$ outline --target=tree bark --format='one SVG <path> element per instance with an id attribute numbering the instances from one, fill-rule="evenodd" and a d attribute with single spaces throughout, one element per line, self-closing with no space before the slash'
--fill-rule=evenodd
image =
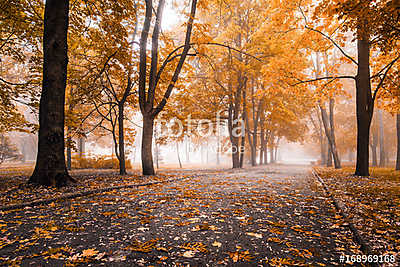
<path id="1" fill-rule="evenodd" d="M 269 134 L 270 132 L 266 130 L 265 133 L 264 149 L 264 165 L 267 165 L 268 163 L 268 146 Z"/>
<path id="2" fill-rule="evenodd" d="M 331 153 L 333 157 L 335 168 L 336 169 L 340 169 L 341 167 L 341 165 L 337 150 L 335 140 L 333 136 L 330 128 L 328 125 L 329 124 L 328 120 L 328 116 L 326 111 L 324 107 L 320 105 L 320 108 L 323 125 L 325 130 L 326 136 L 328 138 L 329 148 L 331 149 Z"/>
<path id="3" fill-rule="evenodd" d="M 263 125 L 265 121 L 261 120 L 261 124 L 260 141 L 260 148 L 259 161 L 259 165 L 262 165 L 263 163 L 264 154 L 265 148 L 265 134 Z"/>
<path id="4" fill-rule="evenodd" d="M 333 154 L 330 146 L 329 145 L 329 140 L 328 142 L 327 157 L 326 166 L 328 167 L 332 167 L 333 165 Z"/>
<path id="5" fill-rule="evenodd" d="M 155 174 L 153 162 L 152 148 L 153 136 L 154 118 L 146 116 L 143 116 L 143 123 L 142 144 L 141 150 L 142 164 L 142 171 L 143 175 L 153 175 Z"/>
<path id="6" fill-rule="evenodd" d="M 377 129 L 376 127 L 372 127 L 372 138 L 370 146 L 371 147 L 372 157 L 372 166 L 376 167 L 378 165 L 377 154 L 378 138 L 378 134 Z"/>
<path id="7" fill-rule="evenodd" d="M 321 120 L 320 111 L 319 113 L 317 108 L 317 110 L 318 124 L 320 145 L 321 165 L 323 166 L 327 164 L 327 151 L 326 146 L 327 148 L 326 139 L 327 138 L 324 138 L 322 121 Z"/>
<path id="8" fill-rule="evenodd" d="M 78 141 L 79 147 L 78 146 L 79 152 L 79 156 L 82 158 L 86 157 L 85 156 L 85 139 L 84 137 L 80 137 Z"/>
<path id="9" fill-rule="evenodd" d="M 71 170 L 72 168 L 72 151 L 71 147 L 72 139 L 70 135 L 71 130 L 70 127 L 67 127 L 67 170 Z"/>
<path id="10" fill-rule="evenodd" d="M 382 115 L 382 111 L 380 110 L 378 110 L 378 114 L 379 132 L 379 150 L 380 154 L 379 167 L 384 167 L 386 162 L 386 155 L 384 139 L 384 128 Z"/>
<path id="11" fill-rule="evenodd" d="M 69 175 L 65 164 L 64 123 L 65 90 L 66 88 L 68 59 L 67 54 L 67 40 L 69 8 L 69 0 L 47 0 L 45 4 L 43 46 L 43 53 L 44 57 L 43 68 L 42 94 L 40 99 L 39 118 L 39 134 L 38 151 L 35 169 L 29 180 L 30 183 L 35 183 L 47 186 L 55 186 L 59 187 L 67 185 L 69 181 L 74 181 Z"/>
<path id="12" fill-rule="evenodd" d="M 397 134 L 397 151 L 396 166 L 396 170 L 400 170 L 400 114 L 399 112 L 396 116 L 396 120 Z"/>
<path id="13" fill-rule="evenodd" d="M 369 150 L 370 128 L 374 106 L 371 93 L 370 72 L 369 56 L 370 50 L 370 45 L 367 38 L 360 38 L 357 40 L 358 62 L 356 81 L 356 98 L 357 132 L 357 155 L 355 176 L 369 176 Z"/>
<path id="14" fill-rule="evenodd" d="M 232 168 L 240 168 L 240 154 L 239 141 L 239 137 L 234 134 L 233 130 L 236 125 L 236 122 L 234 125 L 235 118 L 236 117 L 234 111 L 233 105 L 232 103 L 229 105 L 228 114 L 229 112 L 228 121 L 229 135 L 232 149 L 231 150 L 232 164 Z"/>
<path id="15" fill-rule="evenodd" d="M 119 164 L 119 174 L 121 175 L 125 175 L 127 174 L 126 169 L 125 148 L 124 137 L 124 102 L 120 102 L 118 106 L 118 142 L 119 158 L 118 156 Z"/>
<path id="16" fill-rule="evenodd" d="M 244 166 L 245 149 L 245 143 L 246 141 L 245 134 L 244 132 L 241 138 L 240 153 L 240 168 L 243 168 Z"/>

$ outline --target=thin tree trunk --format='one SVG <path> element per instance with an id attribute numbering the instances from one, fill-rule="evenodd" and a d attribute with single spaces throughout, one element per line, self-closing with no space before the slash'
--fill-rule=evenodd
<path id="1" fill-rule="evenodd" d="M 80 137 L 78 143 L 79 141 L 79 154 L 80 158 L 86 157 L 85 156 L 85 139 L 84 137 Z"/>
<path id="2" fill-rule="evenodd" d="M 71 170 L 72 168 L 72 154 L 71 147 L 69 146 L 67 146 L 67 170 Z M 72 141 L 70 140 L 69 140 L 67 141 Z"/>
<path id="3" fill-rule="evenodd" d="M 259 161 L 259 165 L 262 165 L 263 163 L 264 154 L 265 148 L 265 138 L 264 134 L 265 136 L 264 128 L 265 127 L 261 126 L 260 141 L 260 148 Z M 264 122 L 262 120 L 261 125 L 263 125 Z"/>
<path id="4" fill-rule="evenodd" d="M 246 141 L 245 134 L 244 132 L 241 138 L 240 153 L 240 168 L 243 168 L 244 166 L 245 149 L 245 143 Z"/>
<path id="5" fill-rule="evenodd" d="M 218 134 L 217 136 L 217 146 L 216 161 L 217 165 L 220 165 L 220 146 L 219 141 L 220 143 L 219 136 Z"/>
<path id="6" fill-rule="evenodd" d="M 372 166 L 376 167 L 378 164 L 377 155 L 378 137 L 378 133 L 376 127 L 372 127 L 372 138 L 371 143 L 372 159 Z"/>
<path id="7" fill-rule="evenodd" d="M 67 53 L 68 48 L 67 45 L 68 21 L 69 11 L 69 0 L 47 0 L 45 4 L 44 21 L 43 48 L 43 69 L 42 92 L 40 100 L 39 117 L 39 138 L 36 165 L 33 173 L 29 180 L 30 183 L 35 183 L 47 186 L 55 186 L 59 187 L 67 185 L 69 181 L 76 182 L 69 175 L 67 170 L 65 161 L 64 126 L 65 91 L 66 87 L 68 58 Z"/>
<path id="8" fill-rule="evenodd" d="M 378 110 L 378 114 L 379 132 L 379 149 L 380 153 L 379 167 L 384 167 L 386 162 L 386 154 L 384 140 L 384 128 L 382 115 L 382 111 L 380 110 Z"/>
<path id="9" fill-rule="evenodd" d="M 324 127 L 326 136 L 328 139 L 329 146 L 332 152 L 335 168 L 335 169 L 339 169 L 341 168 L 341 164 L 340 161 L 336 147 L 335 139 L 333 138 L 331 134 L 332 134 L 328 125 L 329 124 L 328 120 L 328 116 L 326 111 L 325 108 L 320 105 L 320 108 L 322 120 Z"/>
<path id="10" fill-rule="evenodd" d="M 266 130 L 265 134 L 264 149 L 264 165 L 267 165 L 268 163 L 268 144 L 269 134 Z"/>
<path id="11" fill-rule="evenodd" d="M 334 98 L 330 98 L 329 101 L 329 119 L 330 129 L 330 133 L 332 140 L 336 147 L 335 135 L 334 118 L 334 105 L 335 103 Z M 328 161 L 330 161 L 329 167 L 333 166 L 332 165 L 332 160 L 334 157 L 332 149 L 329 146 L 328 153 Z M 329 75 L 328 71 L 326 70 L 327 77 Z M 327 55 L 326 58 L 326 63 L 327 61 Z"/>
<path id="12" fill-rule="evenodd" d="M 120 102 L 118 106 L 119 106 L 118 115 L 118 140 L 119 158 L 118 156 L 119 164 L 119 171 L 120 175 L 125 175 L 127 174 L 126 169 L 125 152 L 124 133 L 124 106 L 123 102 Z"/>
<path id="13" fill-rule="evenodd" d="M 72 139 L 70 135 L 71 129 L 70 127 L 67 127 L 67 170 L 71 170 L 72 168 L 72 151 L 71 147 Z"/>
<path id="14" fill-rule="evenodd" d="M 328 167 L 332 167 L 333 165 L 333 154 L 330 146 L 329 145 L 329 140 L 328 142 L 327 151 L 326 158 L 327 156 L 326 166 Z"/>
<path id="15" fill-rule="evenodd" d="M 182 168 L 182 165 L 180 157 L 179 148 L 179 144 L 180 143 L 176 142 L 176 146 L 177 156 L 179 164 L 179 168 Z"/>
<path id="16" fill-rule="evenodd" d="M 323 124 L 322 124 L 320 112 L 319 112 L 317 108 L 318 125 L 319 127 L 320 145 L 321 161 L 321 165 L 323 166 L 327 164 L 327 147 L 326 136 L 324 136 L 323 131 Z"/>
<path id="17" fill-rule="evenodd" d="M 396 166 L 396 170 L 400 170 L 400 114 L 399 112 L 396 116 L 396 120 L 397 134 L 397 149 Z"/>

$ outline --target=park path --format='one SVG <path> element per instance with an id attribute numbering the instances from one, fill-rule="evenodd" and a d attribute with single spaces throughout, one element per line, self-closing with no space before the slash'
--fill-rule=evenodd
<path id="1" fill-rule="evenodd" d="M 209 170 L 188 172 L 191 178 L 175 182 L 138 188 L 123 189 L 21 210 L 4 212 L 0 220 L 3 244 L 10 243 L 0 247 L 0 264 L 9 265 L 11 261 L 27 266 L 63 266 L 67 265 L 108 266 L 199 266 L 325 266 L 343 265 L 339 261 L 341 255 L 360 254 L 345 223 L 312 175 L 309 166 L 275 165 L 234 170 Z"/>

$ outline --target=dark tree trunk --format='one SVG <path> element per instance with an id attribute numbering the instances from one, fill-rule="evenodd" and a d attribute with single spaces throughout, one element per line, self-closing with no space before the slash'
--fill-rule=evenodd
<path id="1" fill-rule="evenodd" d="M 244 84 L 241 77 L 240 72 L 238 75 L 238 84 L 235 92 L 231 97 L 228 112 L 228 126 L 231 144 L 232 146 L 232 168 L 241 168 L 242 165 L 243 167 L 241 153 L 242 155 L 242 147 L 240 144 L 240 139 L 238 130 L 245 136 L 245 133 L 242 133 L 243 131 L 243 126 L 239 119 L 242 96 L 242 91 Z M 232 87 L 230 84 L 231 91 L 232 93 Z M 242 140 L 242 146 L 244 143 Z M 240 124 L 242 127 L 239 127 Z"/>
<path id="2" fill-rule="evenodd" d="M 356 112 L 357 118 L 357 155 L 355 176 L 369 176 L 369 150 L 370 128 L 373 111 L 373 101 L 371 93 L 370 72 L 369 58 L 370 48 L 369 42 L 366 38 L 357 40 L 358 62 L 358 72 L 356 76 L 356 104 L 357 108 Z"/>
<path id="3" fill-rule="evenodd" d="M 147 117 L 143 116 L 143 123 L 142 144 L 141 151 L 142 165 L 142 169 L 143 175 L 153 175 L 155 174 L 153 162 L 152 148 L 153 136 L 154 118 L 150 117 Z"/>
<path id="4" fill-rule="evenodd" d="M 72 143 L 72 139 L 70 135 L 71 130 L 70 127 L 67 127 L 67 170 L 71 170 L 72 168 L 72 151 L 71 147 Z"/>
<path id="5" fill-rule="evenodd" d="M 241 138 L 240 153 L 240 168 L 243 168 L 244 166 L 245 149 L 245 144 L 246 140 L 245 135 L 244 133 Z"/>
<path id="6" fill-rule="evenodd" d="M 382 111 L 380 110 L 378 110 L 378 115 L 379 133 L 379 148 L 380 154 L 379 167 L 384 167 L 386 162 L 386 154 L 384 140 L 384 128 L 382 115 Z"/>
<path id="7" fill-rule="evenodd" d="M 231 149 L 232 164 L 232 168 L 240 168 L 240 155 L 239 138 L 234 132 L 234 126 L 237 126 L 236 123 L 234 125 L 235 118 L 233 105 L 231 104 L 230 103 L 229 110 L 228 122 L 229 134 L 231 143 L 232 151 Z"/>
<path id="8" fill-rule="evenodd" d="M 127 174 L 126 169 L 125 153 L 124 132 L 124 102 L 120 102 L 118 106 L 118 144 L 119 158 L 118 156 L 119 164 L 119 171 L 120 175 L 125 175 Z"/>
<path id="9" fill-rule="evenodd" d="M 396 116 L 397 135 L 397 151 L 396 166 L 396 170 L 400 170 L 400 114 L 399 112 Z"/>
<path id="10" fill-rule="evenodd" d="M 265 148 L 265 138 L 264 127 L 262 126 L 264 122 L 262 119 L 261 124 L 260 141 L 260 148 L 259 161 L 259 165 L 261 165 L 263 164 L 263 160 Z"/>
<path id="11" fill-rule="evenodd" d="M 72 168 L 72 153 L 70 145 L 69 145 L 67 147 L 67 170 L 71 170 Z M 68 145 L 72 141 L 70 137 L 68 137 Z"/>
<path id="12" fill-rule="evenodd" d="M 269 131 L 265 131 L 265 135 L 264 148 L 264 160 L 263 164 L 266 165 L 268 164 L 268 145 L 269 135 Z"/>
<path id="13" fill-rule="evenodd" d="M 39 132 L 38 151 L 35 169 L 29 180 L 30 183 L 35 183 L 47 186 L 55 186 L 59 187 L 67 185 L 68 182 L 74 181 L 69 175 L 65 164 L 64 120 L 65 91 L 66 87 L 68 59 L 67 54 L 67 41 L 69 6 L 69 0 L 47 0 L 45 4 L 43 46 L 43 56 L 44 54 L 42 91 L 40 100 L 39 117 Z"/>
<path id="14" fill-rule="evenodd" d="M 333 165 L 333 154 L 330 146 L 328 144 L 328 148 L 326 158 L 327 156 L 326 165 L 328 167 L 332 167 Z"/>

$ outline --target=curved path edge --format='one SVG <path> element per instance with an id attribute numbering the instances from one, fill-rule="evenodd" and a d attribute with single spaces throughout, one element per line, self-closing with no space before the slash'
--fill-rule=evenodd
<path id="1" fill-rule="evenodd" d="M 352 222 L 349 218 L 348 214 L 344 211 L 344 204 L 339 200 L 335 198 L 333 194 L 329 191 L 328 187 L 325 182 L 317 173 L 313 167 L 312 172 L 313 176 L 316 177 L 319 182 L 322 186 L 326 194 L 326 195 L 330 197 L 336 209 L 339 213 L 344 219 L 347 223 L 348 228 L 349 228 L 353 235 L 353 240 L 359 245 L 362 252 L 366 255 L 372 255 L 372 250 L 368 244 L 364 241 L 359 232 Z M 368 263 L 369 265 L 370 266 L 374 267 L 378 267 L 382 266 L 378 263 L 370 262 L 372 263 Z"/>

